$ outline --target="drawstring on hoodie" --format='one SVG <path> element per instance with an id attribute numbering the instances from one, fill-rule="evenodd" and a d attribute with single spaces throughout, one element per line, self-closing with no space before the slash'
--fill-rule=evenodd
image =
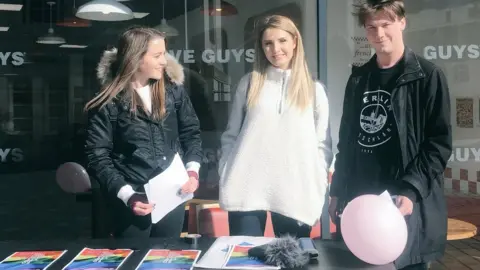
<path id="1" fill-rule="evenodd" d="M 279 102 L 279 108 L 278 113 L 281 114 L 283 110 L 284 101 L 286 97 L 286 88 L 285 90 L 286 81 L 287 71 L 282 71 L 282 77 L 281 90 L 281 94 Z"/>

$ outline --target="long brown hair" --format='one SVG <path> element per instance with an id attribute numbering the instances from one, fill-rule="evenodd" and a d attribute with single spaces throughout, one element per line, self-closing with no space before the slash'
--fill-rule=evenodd
<path id="1" fill-rule="evenodd" d="M 132 113 L 136 113 L 136 107 L 143 104 L 134 90 L 131 88 L 130 83 L 138 70 L 142 59 L 147 52 L 149 43 L 153 39 L 161 38 L 165 40 L 165 35 L 161 32 L 153 28 L 136 26 L 128 29 L 120 36 L 118 42 L 116 59 L 112 64 L 111 70 L 113 79 L 103 85 L 101 92 L 86 104 L 85 110 L 89 110 L 96 107 L 101 107 L 110 102 L 122 91 L 127 91 L 131 99 L 131 109 Z M 159 80 L 153 81 L 151 85 L 152 97 L 152 117 L 155 119 L 162 119 L 165 114 L 165 75 Z"/>
<path id="2" fill-rule="evenodd" d="M 304 109 L 311 104 L 314 96 L 314 84 L 305 59 L 305 55 L 302 38 L 300 33 L 294 22 L 290 19 L 284 16 L 278 15 L 272 15 L 266 17 L 257 23 L 256 28 L 255 57 L 252 74 L 250 82 L 250 87 L 247 101 L 248 107 L 252 107 L 257 102 L 266 77 L 266 71 L 270 63 L 266 57 L 262 47 L 262 42 L 263 34 L 266 29 L 273 28 L 284 30 L 290 34 L 296 42 L 296 46 L 292 60 L 291 71 L 291 78 L 287 94 L 287 99 L 289 103 L 300 109 Z"/>

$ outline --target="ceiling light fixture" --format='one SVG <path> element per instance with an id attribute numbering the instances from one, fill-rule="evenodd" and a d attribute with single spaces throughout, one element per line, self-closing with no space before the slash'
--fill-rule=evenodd
<path id="1" fill-rule="evenodd" d="M 23 5 L 17 4 L 1 4 L 0 2 L 0 10 L 5 11 L 20 11 L 22 9 Z"/>
<path id="2" fill-rule="evenodd" d="M 0 27 L 0 31 L 3 32 L 5 32 L 9 30 L 9 27 Z"/>
<path id="3" fill-rule="evenodd" d="M 165 18 L 165 11 L 164 0 L 162 2 L 162 10 L 163 16 L 162 14 L 161 24 L 160 24 L 154 27 L 159 31 L 162 32 L 168 37 L 178 36 L 179 34 L 178 30 L 171 26 L 167 24 L 167 22 Z"/>
<path id="4" fill-rule="evenodd" d="M 136 12 L 134 12 L 134 18 L 136 19 L 140 19 L 145 17 L 151 13 Z"/>
<path id="5" fill-rule="evenodd" d="M 61 48 L 75 48 L 82 49 L 88 47 L 88 45 L 80 45 L 68 44 L 64 44 L 59 46 Z"/>
<path id="6" fill-rule="evenodd" d="M 134 14 L 131 9 L 115 0 L 93 0 L 79 7 L 76 16 L 80 18 L 88 20 L 103 21 L 122 21 L 134 19 Z"/>
<path id="7" fill-rule="evenodd" d="M 64 38 L 55 35 L 54 30 L 52 26 L 52 6 L 55 5 L 55 2 L 47 2 L 48 5 L 50 5 L 50 26 L 48 30 L 48 34 L 44 36 L 38 38 L 36 42 L 40 44 L 46 44 L 53 45 L 62 44 L 66 42 Z"/>

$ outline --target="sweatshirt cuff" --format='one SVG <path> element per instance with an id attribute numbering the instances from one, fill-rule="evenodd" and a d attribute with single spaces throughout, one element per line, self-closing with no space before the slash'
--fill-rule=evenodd
<path id="1" fill-rule="evenodd" d="M 119 191 L 117 194 L 117 197 L 124 202 L 125 205 L 128 206 L 128 201 L 135 192 L 132 187 L 131 185 L 124 185 Z"/>
<path id="2" fill-rule="evenodd" d="M 199 162 L 191 161 L 186 164 L 186 170 L 188 171 L 192 171 L 198 174 L 201 166 Z"/>
<path id="3" fill-rule="evenodd" d="M 419 196 L 413 186 L 407 183 L 404 183 L 400 191 L 399 195 L 404 196 L 408 198 L 413 202 L 417 202 L 419 198 Z"/>

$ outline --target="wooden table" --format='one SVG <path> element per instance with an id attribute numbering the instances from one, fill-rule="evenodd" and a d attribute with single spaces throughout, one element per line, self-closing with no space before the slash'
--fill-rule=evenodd
<path id="1" fill-rule="evenodd" d="M 193 205 L 199 205 L 203 206 L 203 208 L 219 207 L 219 200 L 199 199 L 194 198 L 186 202 L 186 210 L 189 210 L 189 207 Z"/>
<path id="2" fill-rule="evenodd" d="M 448 218 L 448 223 L 447 240 L 458 240 L 463 239 L 470 238 L 476 235 L 477 233 L 477 227 L 474 225 L 470 223 L 456 219 L 450 218 Z"/>
<path id="3" fill-rule="evenodd" d="M 198 233 L 200 232 L 199 223 L 199 214 L 200 210 L 204 209 L 213 208 L 219 208 L 219 204 L 218 200 L 198 199 L 195 198 L 188 201 L 187 200 L 186 207 L 185 206 L 187 212 L 188 210 L 188 232 L 191 233 Z"/>

